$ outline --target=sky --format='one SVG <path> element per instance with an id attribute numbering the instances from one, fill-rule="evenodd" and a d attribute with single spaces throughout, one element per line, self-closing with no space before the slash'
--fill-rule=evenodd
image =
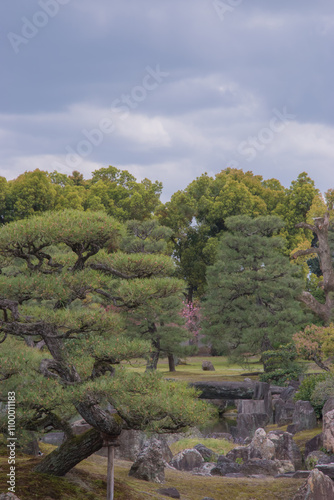
<path id="1" fill-rule="evenodd" d="M 163 201 L 205 172 L 213 176 L 229 166 L 262 175 L 264 179 L 276 178 L 287 187 L 303 170 L 308 173 L 322 192 L 334 187 L 333 169 L 334 165 L 334 0 L 0 0 L 0 65 L 0 175 L 10 179 L 36 168 L 68 174 L 77 169 L 88 179 L 94 170 L 110 165 L 130 171 L 139 181 L 145 177 L 163 182 Z"/>

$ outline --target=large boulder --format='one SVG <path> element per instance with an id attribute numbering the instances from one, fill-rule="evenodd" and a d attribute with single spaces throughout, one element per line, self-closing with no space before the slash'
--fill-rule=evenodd
<path id="1" fill-rule="evenodd" d="M 322 410 L 322 416 L 323 416 L 327 413 L 332 410 L 334 410 L 334 397 L 332 397 L 328 399 L 324 405 L 324 406 Z"/>
<path id="2" fill-rule="evenodd" d="M 296 470 L 301 469 L 302 467 L 302 456 L 300 450 L 298 446 L 293 439 L 293 436 L 289 433 L 278 430 L 270 431 L 267 435 L 268 439 L 272 441 L 275 446 L 275 460 L 287 460 L 292 462 Z"/>
<path id="3" fill-rule="evenodd" d="M 321 433 L 308 440 L 305 444 L 305 451 L 304 456 L 306 457 L 312 452 L 320 449 L 323 445 L 323 437 L 322 433 Z"/>
<path id="4" fill-rule="evenodd" d="M 295 404 L 292 400 L 287 400 L 281 407 L 279 413 L 279 417 L 277 417 L 277 424 L 280 426 L 288 425 L 293 423 L 293 417 L 295 409 Z"/>
<path id="5" fill-rule="evenodd" d="M 130 470 L 129 475 L 138 479 L 159 483 L 164 482 L 165 476 L 164 471 L 165 465 L 165 461 L 163 458 L 161 444 L 157 439 L 151 439 L 142 449 L 138 455 Z"/>
<path id="6" fill-rule="evenodd" d="M 202 370 L 205 371 L 215 371 L 215 369 L 211 361 L 207 361 L 207 360 L 202 362 Z"/>
<path id="7" fill-rule="evenodd" d="M 236 473 L 240 472 L 241 465 L 222 455 L 218 459 L 217 464 L 211 471 L 211 475 L 225 476 L 227 474 Z"/>
<path id="8" fill-rule="evenodd" d="M 315 428 L 317 424 L 316 414 L 310 402 L 308 401 L 302 401 L 300 400 L 295 403 L 295 409 L 293 415 L 293 422 L 291 422 L 297 426 L 296 432 L 298 432 Z"/>
<path id="9" fill-rule="evenodd" d="M 202 444 L 198 444 L 193 447 L 202 455 L 202 456 L 205 462 L 213 462 L 217 460 L 218 456 L 218 454 L 213 451 Z"/>
<path id="10" fill-rule="evenodd" d="M 257 459 L 252 459 L 245 463 L 240 465 L 240 471 L 243 475 L 248 476 L 256 475 L 260 474 L 261 475 L 267 475 L 274 476 L 278 474 L 278 465 L 275 460 Z"/>
<path id="11" fill-rule="evenodd" d="M 74 434 L 76 435 L 80 435 L 84 433 L 88 430 L 92 429 L 92 426 L 85 421 L 84 419 L 81 419 L 76 421 L 71 424 L 71 428 Z"/>
<path id="12" fill-rule="evenodd" d="M 306 482 L 298 491 L 292 500 L 327 500 L 334 499 L 334 484 L 332 480 L 324 475 L 321 471 L 315 469 L 311 471 L 311 472 Z"/>
<path id="13" fill-rule="evenodd" d="M 235 429 L 235 437 L 238 438 L 245 439 L 248 437 L 252 437 L 258 428 L 266 426 L 269 422 L 269 416 L 265 413 L 257 413 L 253 414 L 247 413 L 239 413 L 237 417 L 237 425 Z"/>
<path id="14" fill-rule="evenodd" d="M 187 449 L 183 450 L 173 457 L 169 464 L 177 470 L 191 471 L 195 468 L 199 467 L 205 462 L 202 456 L 197 449 L 191 448 L 193 449 Z"/>
<path id="15" fill-rule="evenodd" d="M 262 428 L 258 428 L 255 433 L 251 443 L 249 446 L 249 458 L 259 458 L 269 460 L 275 459 L 275 446 L 272 440 L 269 439 L 264 429 Z"/>
<path id="16" fill-rule="evenodd" d="M 312 470 L 313 469 L 319 464 L 328 464 L 332 462 L 332 457 L 323 452 L 319 450 L 317 450 L 309 453 L 305 461 L 306 466 L 308 470 Z"/>
<path id="17" fill-rule="evenodd" d="M 323 418 L 323 445 L 326 450 L 330 452 L 334 452 L 334 410 L 331 410 L 326 413 Z"/>

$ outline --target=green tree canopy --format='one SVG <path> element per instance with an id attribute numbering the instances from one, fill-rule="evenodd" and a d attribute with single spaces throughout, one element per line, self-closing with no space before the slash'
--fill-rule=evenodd
<path id="1" fill-rule="evenodd" d="M 216 261 L 207 271 L 208 289 L 203 314 L 206 318 L 204 326 L 208 338 L 214 347 L 227 354 L 239 357 L 250 354 L 257 354 L 276 347 L 291 340 L 292 335 L 305 319 L 304 314 L 296 298 L 301 293 L 303 282 L 299 268 L 291 264 L 281 251 L 283 242 L 276 234 L 284 224 L 277 216 L 263 216 L 253 219 L 248 216 L 236 216 L 226 219 L 225 223 L 229 231 L 222 236 L 219 242 Z"/>
<path id="2" fill-rule="evenodd" d="M 172 431 L 205 419 L 208 415 L 205 405 L 195 398 L 195 392 L 182 385 L 165 381 L 155 374 L 138 375 L 128 372 L 123 365 L 124 361 L 148 355 L 152 345 L 146 339 L 128 338 L 122 311 L 130 311 L 152 304 L 167 302 L 180 293 L 184 284 L 170 275 L 174 265 L 169 256 L 138 253 L 128 254 L 118 250 L 125 232 L 123 226 L 105 213 L 67 210 L 58 212 L 50 212 L 6 225 L 0 229 L 0 337 L 1 347 L 0 358 L 1 400 L 5 401 L 8 390 L 17 392 L 17 428 L 38 431 L 55 429 L 64 431 L 69 439 L 56 453 L 47 457 L 38 467 L 39 471 L 61 475 L 83 458 L 102 446 L 101 433 L 115 438 L 123 428 L 148 429 L 159 432 Z M 69 419 L 78 413 L 92 426 L 94 430 L 78 440 L 72 437 Z M 2 420 L 1 430 L 5 431 L 6 425 Z"/>

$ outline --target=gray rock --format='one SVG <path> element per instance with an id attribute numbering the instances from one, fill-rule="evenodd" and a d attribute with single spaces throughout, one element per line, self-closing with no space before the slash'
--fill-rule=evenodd
<path id="1" fill-rule="evenodd" d="M 252 459 L 247 462 L 243 464 L 241 464 L 240 469 L 241 473 L 246 476 L 257 475 L 257 474 L 275 476 L 278 472 L 278 467 L 277 463 L 273 460 L 259 459 Z"/>
<path id="2" fill-rule="evenodd" d="M 234 462 L 238 459 L 243 460 L 241 461 L 246 462 L 248 460 L 249 456 L 249 446 L 239 446 L 241 447 L 236 447 L 228 452 L 225 457 Z M 221 457 L 219 457 L 217 462 L 218 464 Z"/>
<path id="3" fill-rule="evenodd" d="M 306 482 L 298 491 L 292 500 L 327 500 L 334 499 L 334 486 L 333 482 L 320 471 L 314 468 L 311 472 Z"/>
<path id="4" fill-rule="evenodd" d="M 285 425 L 292 424 L 293 422 L 293 416 L 295 409 L 295 404 L 294 402 L 289 400 L 281 407 L 280 412 L 280 416 L 278 422 L 277 422 L 279 426 L 283 426 Z"/>
<path id="5" fill-rule="evenodd" d="M 265 427 L 269 422 L 269 418 L 266 413 L 260 414 L 257 413 L 253 414 L 243 413 L 239 413 L 237 417 L 236 436 L 238 438 L 246 439 L 248 437 L 252 437 L 257 429 L 261 427 Z"/>
<path id="6" fill-rule="evenodd" d="M 314 469 L 315 468 L 317 464 L 328 464 L 332 462 L 332 460 L 330 456 L 329 456 L 325 453 L 319 450 L 317 450 L 308 454 L 308 455 L 305 461 L 306 466 L 308 470 Z"/>
<path id="7" fill-rule="evenodd" d="M 0 496 L 0 500 L 20 500 L 14 493 L 10 492 L 6 493 L 1 493 Z"/>
<path id="8" fill-rule="evenodd" d="M 165 476 L 164 472 L 165 462 L 162 455 L 161 443 L 156 439 L 152 439 L 145 445 L 138 455 L 130 470 L 129 475 L 138 479 L 160 483 L 164 482 Z"/>
<path id="9" fill-rule="evenodd" d="M 211 475 L 216 476 L 225 476 L 226 474 L 235 473 L 239 473 L 240 471 L 241 465 L 232 461 L 227 458 L 223 456 L 222 456 L 218 458 L 218 460 L 217 465 L 211 471 Z"/>
<path id="10" fill-rule="evenodd" d="M 295 409 L 293 415 L 293 424 L 296 424 L 298 429 L 296 432 L 299 432 L 303 430 L 307 430 L 315 428 L 317 424 L 316 414 L 310 402 L 308 401 L 297 401 L 295 404 Z"/>
<path id="11" fill-rule="evenodd" d="M 201 466 L 204 462 L 202 455 L 196 449 L 192 448 L 193 449 L 187 449 L 183 450 L 173 457 L 170 463 L 171 466 L 178 470 L 190 471 L 196 468 Z"/>
<path id="12" fill-rule="evenodd" d="M 278 431 L 270 431 L 266 436 L 275 444 L 275 460 L 287 460 L 292 462 L 296 470 L 301 469 L 302 467 L 302 456 L 299 448 L 295 442 L 294 443 L 293 437 L 290 433 L 277 430 Z"/>
<path id="13" fill-rule="evenodd" d="M 327 413 L 332 410 L 334 410 L 334 397 L 330 397 L 326 402 L 322 410 L 322 416 L 323 416 Z"/>
<path id="14" fill-rule="evenodd" d="M 218 456 L 219 455 L 212 450 L 201 444 L 198 444 L 193 447 L 203 456 L 204 461 L 209 462 L 211 462 L 217 460 Z"/>
<path id="15" fill-rule="evenodd" d="M 319 464 L 316 466 L 316 470 L 317 469 L 327 476 L 334 480 L 334 463 L 331 463 L 327 464 Z"/>
<path id="16" fill-rule="evenodd" d="M 232 435 L 228 433 L 210 433 L 205 436 L 206 438 L 219 439 L 224 439 L 228 441 L 233 442 L 234 440 Z"/>
<path id="17" fill-rule="evenodd" d="M 323 438 L 322 433 L 320 433 L 305 443 L 305 456 L 306 458 L 310 452 L 318 450 L 323 446 Z"/>
<path id="18" fill-rule="evenodd" d="M 334 452 L 334 410 L 331 410 L 326 413 L 323 418 L 323 445 L 326 450 L 330 452 Z"/>
<path id="19" fill-rule="evenodd" d="M 201 391 L 200 398 L 203 399 L 249 399 L 263 399 L 260 397 L 254 398 L 257 385 L 262 383 L 228 382 L 216 382 L 203 381 L 190 384 Z M 260 389 L 256 390 L 260 393 Z"/>
<path id="20" fill-rule="evenodd" d="M 88 430 L 92 429 L 92 426 L 85 421 L 83 418 L 72 423 L 71 426 L 72 430 L 75 435 L 80 435 L 87 431 Z"/>
<path id="21" fill-rule="evenodd" d="M 202 364 L 202 370 L 205 371 L 215 371 L 215 369 L 211 361 L 203 361 Z"/>
<path id="22" fill-rule="evenodd" d="M 173 487 L 169 487 L 171 488 L 161 488 L 157 490 L 157 494 L 158 493 L 162 495 L 167 496 L 171 498 L 179 499 L 181 498 L 180 495 L 179 491 L 175 488 Z"/>
<path id="23" fill-rule="evenodd" d="M 296 391 L 294 387 L 292 386 L 288 386 L 281 392 L 280 396 L 283 401 L 286 402 L 289 400 L 292 400 L 294 395 Z"/>

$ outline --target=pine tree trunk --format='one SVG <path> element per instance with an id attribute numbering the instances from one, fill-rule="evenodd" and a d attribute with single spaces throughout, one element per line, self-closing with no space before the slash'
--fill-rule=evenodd
<path id="1" fill-rule="evenodd" d="M 146 369 L 146 373 L 148 371 L 155 371 L 157 368 L 157 366 L 159 358 L 159 351 L 155 351 L 150 354 L 150 358 L 147 363 Z"/>
<path id="2" fill-rule="evenodd" d="M 79 436 L 77 436 L 68 439 L 58 448 L 45 457 L 35 468 L 34 471 L 38 473 L 43 473 L 56 476 L 63 476 L 73 468 L 77 464 L 88 457 L 95 452 L 102 448 L 103 444 L 103 439 L 100 433 L 96 429 L 92 429 Z"/>
<path id="3" fill-rule="evenodd" d="M 176 371 L 175 358 L 173 354 L 169 354 L 168 356 L 169 372 L 174 372 Z"/>

